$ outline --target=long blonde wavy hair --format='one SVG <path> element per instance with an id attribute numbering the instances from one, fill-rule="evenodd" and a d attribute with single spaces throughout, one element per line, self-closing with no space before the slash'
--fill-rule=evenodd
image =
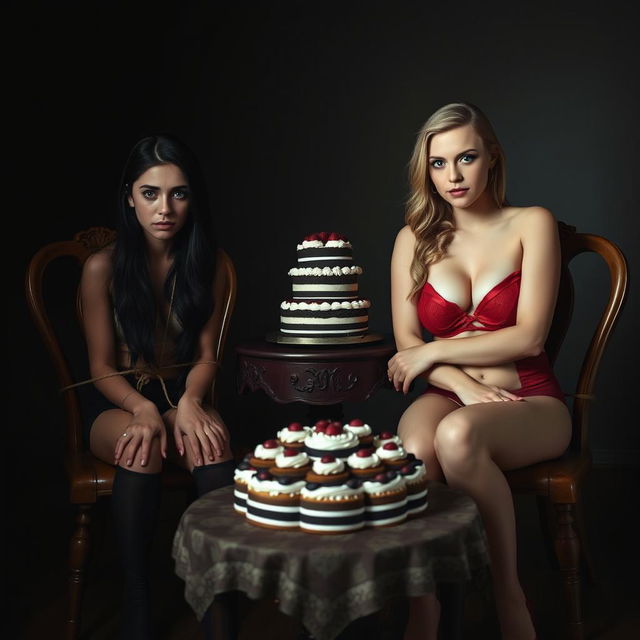
<path id="1" fill-rule="evenodd" d="M 414 283 L 409 297 L 414 298 L 427 281 L 429 266 L 441 260 L 444 256 L 455 231 L 451 206 L 435 190 L 430 179 L 428 158 L 431 139 L 436 134 L 469 124 L 473 126 L 494 158 L 494 163 L 489 172 L 487 187 L 495 200 L 497 206 L 506 206 L 506 178 L 505 155 L 489 120 L 480 109 L 471 103 L 457 102 L 445 105 L 434 112 L 420 129 L 412 156 L 409 163 L 410 195 L 406 204 L 405 222 L 412 230 L 416 238 L 415 250 L 411 266 L 411 275 Z"/>

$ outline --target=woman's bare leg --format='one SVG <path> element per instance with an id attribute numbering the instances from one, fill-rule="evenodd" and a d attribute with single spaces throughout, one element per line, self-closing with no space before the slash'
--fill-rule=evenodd
<path id="1" fill-rule="evenodd" d="M 402 439 L 405 449 L 424 462 L 428 478 L 432 481 L 442 481 L 444 477 L 435 453 L 433 442 L 438 425 L 445 416 L 456 409 L 457 405 L 449 399 L 435 394 L 425 394 L 416 399 L 403 414 L 398 425 L 398 434 Z M 409 599 L 409 616 L 403 640 L 436 640 L 440 614 L 440 605 L 434 592 L 426 595 Z"/>
<path id="2" fill-rule="evenodd" d="M 502 470 L 517 468 L 561 455 L 569 444 L 571 433 L 571 420 L 566 406 L 556 399 L 548 397 L 529 397 L 525 401 L 475 404 L 460 408 L 444 417 L 436 429 L 435 449 L 448 483 L 463 490 L 476 501 L 485 526 L 491 559 L 494 591 L 503 640 L 531 640 L 535 634 L 517 572 L 516 531 L 513 498 L 507 481 Z"/>

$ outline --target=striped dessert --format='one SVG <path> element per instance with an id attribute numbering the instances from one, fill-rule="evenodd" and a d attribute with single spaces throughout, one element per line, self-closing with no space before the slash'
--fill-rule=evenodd
<path id="1" fill-rule="evenodd" d="M 355 478 L 350 478 L 344 462 L 332 456 L 326 456 L 314 462 L 312 470 L 307 474 L 306 483 L 300 493 L 300 530 L 314 533 L 333 534 L 346 533 L 364 528 L 364 494 L 361 481 Z"/>
<path id="2" fill-rule="evenodd" d="M 345 460 L 358 449 L 358 438 L 354 433 L 343 428 L 342 423 L 337 421 L 320 420 L 315 423 L 313 431 L 305 438 L 304 445 L 304 450 L 313 460 L 321 458 L 326 455 L 332 455 L 338 458 Z"/>
<path id="3" fill-rule="evenodd" d="M 307 301 L 286 300 L 281 303 L 280 310 L 280 329 L 283 334 L 313 337 L 322 337 L 326 336 L 345 337 L 367 334 L 369 318 L 368 311 L 371 305 L 368 300 L 359 299 L 350 301 L 336 302 L 307 300 Z"/>
<path id="4" fill-rule="evenodd" d="M 299 512 L 300 492 L 305 484 L 304 479 L 276 478 L 263 468 L 250 478 L 248 488 L 248 494 L 246 506 L 246 517 L 248 522 L 255 525 L 271 529 L 294 530 L 299 529 Z"/>
<path id="5" fill-rule="evenodd" d="M 424 462 L 418 459 L 413 459 L 402 467 L 399 472 L 404 478 L 407 489 L 407 517 L 413 517 L 426 509 L 428 505 L 427 499 L 428 487 L 428 482 Z"/>
<path id="6" fill-rule="evenodd" d="M 238 465 L 234 472 L 234 509 L 239 513 L 244 514 L 246 511 L 246 504 L 248 489 L 248 484 L 251 477 L 256 473 L 257 469 L 251 465 L 247 460 L 243 460 Z"/>
<path id="7" fill-rule="evenodd" d="M 398 524 L 407 519 L 407 490 L 404 478 L 395 471 L 388 471 L 363 482 L 363 486 L 365 494 L 365 525 L 369 527 L 383 527 Z"/>

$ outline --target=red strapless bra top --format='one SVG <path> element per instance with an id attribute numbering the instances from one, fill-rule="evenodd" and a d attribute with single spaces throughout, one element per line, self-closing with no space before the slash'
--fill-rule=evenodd
<path id="1" fill-rule="evenodd" d="M 445 299 L 427 282 L 422 289 L 417 306 L 419 320 L 425 329 L 435 337 L 444 338 L 452 337 L 464 331 L 481 330 L 491 331 L 514 325 L 516 321 L 517 306 L 519 297 L 521 277 L 521 271 L 517 270 L 507 276 L 487 293 L 472 313 L 467 313 L 456 304 Z"/>

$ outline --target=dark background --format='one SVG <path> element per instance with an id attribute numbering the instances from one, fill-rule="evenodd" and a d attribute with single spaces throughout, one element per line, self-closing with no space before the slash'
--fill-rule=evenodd
<path id="1" fill-rule="evenodd" d="M 273 406 L 260 392 L 239 398 L 235 393 L 234 345 L 278 328 L 278 303 L 291 292 L 286 272 L 295 262 L 295 246 L 308 232 L 339 230 L 353 241 L 355 262 L 364 268 L 359 291 L 372 300 L 371 330 L 390 335 L 389 262 L 396 233 L 402 227 L 407 189 L 407 165 L 419 127 L 441 104 L 462 98 L 478 104 L 491 119 L 507 155 L 509 200 L 516 205 L 542 205 L 580 231 L 604 235 L 619 245 L 629 261 L 632 285 L 628 302 L 600 367 L 590 433 L 596 463 L 628 464 L 638 460 L 639 446 L 636 405 L 637 293 L 633 286 L 638 260 L 638 157 L 636 37 L 633 21 L 623 3 L 545 3 L 483 2 L 286 2 L 253 3 L 25 2 L 5 26 L 14 43 L 5 56 L 11 82 L 4 102 L 16 111 L 5 124 L 14 143 L 4 250 L 13 255 L 6 290 L 9 296 L 8 362 L 12 372 L 6 405 L 12 418 L 5 427 L 16 469 L 26 465 L 31 471 L 16 500 L 44 510 L 64 504 L 62 453 L 62 406 L 53 370 L 24 304 L 23 275 L 29 259 L 44 242 L 71 237 L 76 230 L 95 225 L 113 225 L 114 191 L 128 150 L 139 137 L 157 129 L 169 129 L 184 138 L 197 152 L 208 174 L 219 240 L 236 264 L 239 287 L 223 372 L 223 412 L 236 438 L 254 443 L 254 434 L 275 429 L 304 410 L 298 406 Z M 564 389 L 569 393 L 608 283 L 604 268 L 596 259 L 578 259 L 576 319 L 556 369 Z M 377 431 L 392 428 L 410 400 L 384 389 L 365 405 L 344 408 L 347 415 L 364 417 Z M 34 532 L 20 543 L 32 545 L 43 532 Z"/>

